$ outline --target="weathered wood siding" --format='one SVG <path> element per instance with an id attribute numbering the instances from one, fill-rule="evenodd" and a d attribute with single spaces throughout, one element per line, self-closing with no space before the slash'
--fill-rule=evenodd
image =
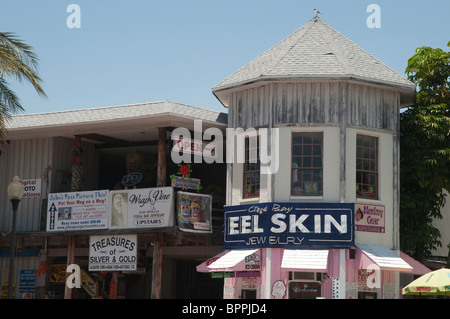
<path id="1" fill-rule="evenodd" d="M 45 193 L 46 185 L 44 182 L 43 173 L 46 167 L 51 164 L 53 144 L 53 138 L 38 138 L 40 139 L 10 141 L 10 143 L 2 145 L 1 153 L 0 172 L 0 232 L 6 232 L 11 230 L 12 218 L 12 207 L 7 195 L 7 187 L 16 174 L 22 179 L 33 179 L 35 178 L 42 179 L 42 187 L 41 191 Z M 21 201 L 18 208 L 17 219 L 17 231 L 37 231 L 40 227 L 41 198 L 28 198 Z"/>
<path id="2" fill-rule="evenodd" d="M 306 82 L 273 82 L 255 87 L 244 89 L 230 93 L 229 100 L 229 127 L 254 128 L 262 127 L 293 126 L 310 124 L 317 125 L 330 124 L 341 125 L 341 116 L 346 116 L 346 123 L 350 125 L 393 131 L 397 131 L 397 120 L 399 109 L 399 95 L 396 91 L 373 86 L 337 81 L 310 81 Z M 346 112 L 341 111 L 346 104 Z"/>
<path id="3" fill-rule="evenodd" d="M 47 214 L 41 210 L 46 207 L 47 193 L 58 191 L 51 185 L 55 183 L 56 170 L 64 171 L 70 174 L 71 168 L 73 140 L 65 138 L 58 137 L 54 138 L 41 138 L 21 140 L 12 140 L 7 144 L 2 145 L 0 160 L 0 232 L 7 232 L 11 230 L 12 220 L 12 207 L 7 195 L 7 187 L 16 174 L 22 179 L 42 179 L 41 192 L 42 196 L 39 198 L 27 198 L 22 200 L 19 205 L 17 217 L 17 232 L 37 231 L 41 230 L 42 220 L 42 214 Z M 98 182 L 98 155 L 92 144 L 83 143 L 85 170 L 83 186 L 87 190 L 94 189 Z M 45 182 L 44 173 L 50 166 L 51 167 L 48 184 Z"/>

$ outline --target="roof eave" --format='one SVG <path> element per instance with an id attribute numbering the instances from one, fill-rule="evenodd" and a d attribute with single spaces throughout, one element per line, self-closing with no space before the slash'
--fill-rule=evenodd
<path id="1" fill-rule="evenodd" d="M 393 82 L 383 81 L 351 75 L 302 75 L 300 76 L 262 76 L 254 79 L 233 83 L 228 85 L 216 86 L 212 88 L 212 92 L 224 107 L 228 108 L 229 102 L 227 97 L 230 90 L 233 90 L 247 86 L 265 82 L 283 82 L 306 81 L 350 81 L 387 87 L 399 90 L 402 97 L 406 100 L 401 102 L 402 107 L 414 103 L 416 94 L 416 88 L 414 84 L 405 84 Z"/>

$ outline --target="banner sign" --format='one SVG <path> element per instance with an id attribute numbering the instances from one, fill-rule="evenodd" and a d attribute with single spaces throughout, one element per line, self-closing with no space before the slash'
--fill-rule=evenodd
<path id="1" fill-rule="evenodd" d="M 289 203 L 262 203 L 224 207 L 225 224 L 223 249 L 229 249 L 278 248 L 293 249 L 327 248 L 346 248 L 354 246 L 354 203 L 298 203 L 293 202 Z"/>
<path id="2" fill-rule="evenodd" d="M 212 233 L 212 196 L 210 195 L 192 193 L 179 191 L 177 194 L 177 218 L 179 229 L 187 232 L 208 233 Z"/>
<path id="3" fill-rule="evenodd" d="M 128 228 L 160 228 L 174 226 L 173 209 L 173 187 L 161 187 L 157 188 L 135 189 L 115 191 L 110 191 L 110 218 L 109 229 Z"/>
<path id="4" fill-rule="evenodd" d="M 89 271 L 132 271 L 137 269 L 137 234 L 132 235 L 121 235 L 99 236 L 90 236 L 89 257 Z"/>
<path id="5" fill-rule="evenodd" d="M 385 206 L 366 204 L 355 204 L 355 219 L 356 231 L 372 232 L 377 233 L 385 233 Z"/>
<path id="6" fill-rule="evenodd" d="M 49 194 L 48 201 L 48 206 L 47 231 L 63 231 L 86 230 L 106 229 L 108 217 L 107 215 L 108 209 L 108 190 L 100 190 L 98 191 L 75 192 L 65 193 L 57 193 Z"/>

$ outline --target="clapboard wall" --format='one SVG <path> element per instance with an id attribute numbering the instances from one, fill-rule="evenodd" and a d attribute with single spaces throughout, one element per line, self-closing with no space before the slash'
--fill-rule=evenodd
<path id="1" fill-rule="evenodd" d="M 311 81 L 279 82 L 270 82 L 256 86 L 241 87 L 235 91 L 230 91 L 228 98 L 229 104 L 229 127 L 238 128 L 236 127 L 247 128 L 313 125 L 343 125 L 342 118 L 346 125 L 386 130 L 396 132 L 398 128 L 398 115 L 400 103 L 400 94 L 396 90 L 344 81 Z"/>
<path id="2" fill-rule="evenodd" d="M 42 210 L 46 207 L 47 193 L 56 191 L 54 186 L 57 178 L 57 172 L 64 172 L 70 175 L 72 162 L 72 150 L 74 143 L 73 139 L 58 137 L 53 138 L 42 138 L 18 140 L 11 140 L 1 146 L 0 166 L 0 232 L 10 232 L 12 223 L 12 207 L 9 199 L 7 195 L 7 187 L 16 174 L 22 179 L 42 179 L 41 189 L 42 195 L 41 197 L 23 199 L 20 203 L 18 209 L 16 230 L 19 232 L 27 232 L 40 231 L 42 227 Z M 83 185 L 86 190 L 92 189 L 96 186 L 98 179 L 98 155 L 95 150 L 93 145 L 88 143 L 83 143 L 82 145 L 84 152 L 83 158 L 85 170 Z"/>

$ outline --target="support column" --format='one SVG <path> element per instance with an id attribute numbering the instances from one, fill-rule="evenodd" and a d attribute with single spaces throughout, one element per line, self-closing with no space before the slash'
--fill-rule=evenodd
<path id="1" fill-rule="evenodd" d="M 346 144 L 347 112 L 347 97 L 348 87 L 347 83 L 343 83 L 345 84 L 340 84 L 343 86 L 342 91 L 342 102 L 340 108 L 340 202 L 343 203 L 346 201 Z"/>
<path id="2" fill-rule="evenodd" d="M 162 266 L 163 244 L 163 233 L 158 233 L 155 238 L 154 242 L 153 251 L 152 284 L 152 290 L 151 299 L 161 299 L 161 290 Z"/>
<path id="3" fill-rule="evenodd" d="M 161 299 L 161 289 L 162 267 L 163 245 L 163 233 L 157 233 L 155 236 L 153 250 L 153 256 L 152 279 L 152 286 L 151 299 Z M 166 128 L 159 128 L 158 149 L 157 179 L 157 186 L 162 187 L 166 186 Z"/>
<path id="4" fill-rule="evenodd" d="M 272 279 L 272 248 L 264 248 L 265 252 L 265 285 L 263 298 L 266 299 L 271 299 Z"/>
<path id="5" fill-rule="evenodd" d="M 75 263 L 75 252 L 76 236 L 71 236 L 70 243 L 69 241 L 68 249 L 67 266 Z M 72 288 L 69 288 L 65 282 L 65 290 L 64 299 L 71 299 L 72 297 Z"/>
<path id="6" fill-rule="evenodd" d="M 339 260 L 339 294 L 338 299 L 345 299 L 346 297 L 346 250 L 344 249 L 340 249 Z"/>

